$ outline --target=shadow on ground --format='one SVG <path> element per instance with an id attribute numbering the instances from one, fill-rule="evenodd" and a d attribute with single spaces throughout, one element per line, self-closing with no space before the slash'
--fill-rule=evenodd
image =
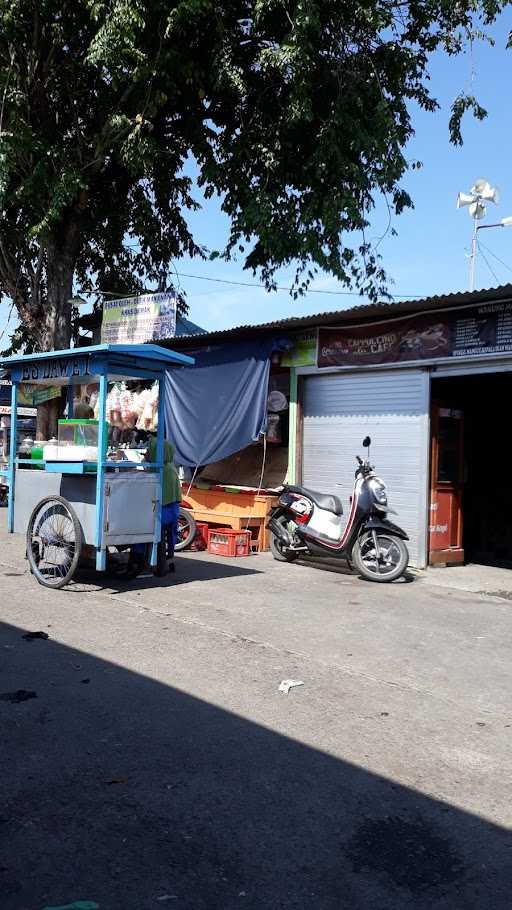
<path id="1" fill-rule="evenodd" d="M 135 591 L 139 592 L 153 588 L 158 589 L 189 584 L 195 582 L 208 582 L 224 578 L 243 577 L 260 574 L 262 570 L 256 567 L 249 556 L 241 565 L 233 565 L 227 562 L 217 562 L 205 557 L 195 558 L 188 555 L 184 557 L 180 554 L 175 557 L 176 571 L 163 577 L 156 577 L 149 568 L 132 580 L 127 579 L 122 568 L 117 572 L 98 573 L 93 566 L 80 568 L 72 582 L 64 590 L 68 593 L 88 593 L 83 590 L 83 583 L 95 586 L 89 593 L 95 594 L 100 590 L 118 593 Z"/>
<path id="2" fill-rule="evenodd" d="M 147 910 L 163 906 L 201 910 L 231 910 L 235 908 L 281 910 L 433 910 L 510 910 L 511 835 L 497 826 L 309 747 L 147 677 L 51 641 L 23 642 L 23 629 L 5 626 L 1 635 L 0 693 L 35 693 L 0 702 L 3 802 L 0 812 L 0 887 L 2 910 L 35 910 L 83 899 L 96 900 L 102 910 Z"/>
<path id="3" fill-rule="evenodd" d="M 372 583 L 362 577 L 349 563 L 342 559 L 323 558 L 307 557 L 300 557 L 295 564 L 346 576 L 355 576 L 366 583 Z M 407 570 L 404 575 L 391 584 L 404 584 L 416 582 L 417 578 L 413 571 Z"/>

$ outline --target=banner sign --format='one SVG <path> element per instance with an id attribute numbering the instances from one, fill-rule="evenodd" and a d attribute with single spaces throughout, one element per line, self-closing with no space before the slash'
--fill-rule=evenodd
<path id="1" fill-rule="evenodd" d="M 310 366 L 316 364 L 318 331 L 314 330 L 300 334 L 293 339 L 293 347 L 281 356 L 281 366 L 288 367 Z"/>
<path id="2" fill-rule="evenodd" d="M 449 358 L 512 352 L 512 301 L 471 307 L 446 313 L 441 311 L 353 328 L 319 328 L 318 367 L 382 364 L 428 359 Z"/>
<path id="3" fill-rule="evenodd" d="M 118 343 L 141 343 L 174 337 L 176 333 L 176 298 L 174 294 L 164 292 L 108 301 L 103 304 L 103 315 L 101 331 L 101 342 L 113 344 Z"/>

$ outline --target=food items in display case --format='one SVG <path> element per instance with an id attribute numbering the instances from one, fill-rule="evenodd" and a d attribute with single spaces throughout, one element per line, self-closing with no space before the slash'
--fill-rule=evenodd
<path id="1" fill-rule="evenodd" d="M 158 419 L 158 388 L 157 384 L 139 391 L 130 391 L 125 384 L 121 383 L 113 386 L 107 398 L 106 413 L 108 424 L 123 430 L 137 429 L 151 432 L 156 430 Z M 99 409 L 97 393 L 91 392 L 90 403 L 96 418 L 98 417 Z"/>

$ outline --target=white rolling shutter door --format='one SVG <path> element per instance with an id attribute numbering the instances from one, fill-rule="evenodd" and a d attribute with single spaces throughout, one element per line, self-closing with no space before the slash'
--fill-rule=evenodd
<path id="1" fill-rule="evenodd" d="M 412 565 L 423 567 L 426 562 L 427 484 L 429 433 L 429 374 L 420 370 L 375 370 L 367 373 L 331 374 L 306 377 L 304 381 L 302 481 L 304 485 L 322 492 L 338 493 L 341 497 L 346 511 L 353 485 L 356 454 L 364 455 L 361 443 L 367 433 L 372 438 L 371 463 L 375 465 L 376 473 L 387 483 L 389 503 L 397 512 L 391 519 L 404 528 L 410 537 L 409 547 Z"/>

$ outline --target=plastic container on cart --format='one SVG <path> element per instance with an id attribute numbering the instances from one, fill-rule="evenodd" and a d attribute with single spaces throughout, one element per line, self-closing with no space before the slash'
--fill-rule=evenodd
<path id="1" fill-rule="evenodd" d="M 44 449 L 49 443 L 46 441 L 39 440 L 34 443 L 31 450 L 30 457 L 32 461 L 37 462 L 33 465 L 33 469 L 38 470 L 44 470 L 44 465 L 39 463 L 43 461 L 44 455 Z M 49 440 L 52 442 L 56 444 L 56 440 Z"/>
<path id="2" fill-rule="evenodd" d="M 32 448 L 34 444 L 34 440 L 30 437 L 25 437 L 22 441 L 18 448 L 18 454 L 26 457 L 30 457 Z"/>
<path id="3" fill-rule="evenodd" d="M 33 446 L 31 450 L 31 459 L 39 461 L 43 459 L 43 455 L 44 447 L 49 443 L 43 440 L 36 442 Z"/>
<path id="4" fill-rule="evenodd" d="M 251 532 L 247 530 L 236 530 L 229 528 L 208 529 L 208 551 L 214 555 L 229 557 L 249 556 L 251 547 Z"/>
<path id="5" fill-rule="evenodd" d="M 92 419 L 71 418 L 58 420 L 58 444 L 59 448 L 64 447 L 95 448 L 97 457 L 99 430 L 99 421 Z"/>
<path id="6" fill-rule="evenodd" d="M 77 419 L 63 419 L 58 421 L 58 440 L 52 440 L 43 447 L 43 458 L 46 463 L 57 462 L 73 463 L 78 462 L 89 462 L 96 463 L 98 459 L 99 422 L 97 420 L 75 418 Z"/>

